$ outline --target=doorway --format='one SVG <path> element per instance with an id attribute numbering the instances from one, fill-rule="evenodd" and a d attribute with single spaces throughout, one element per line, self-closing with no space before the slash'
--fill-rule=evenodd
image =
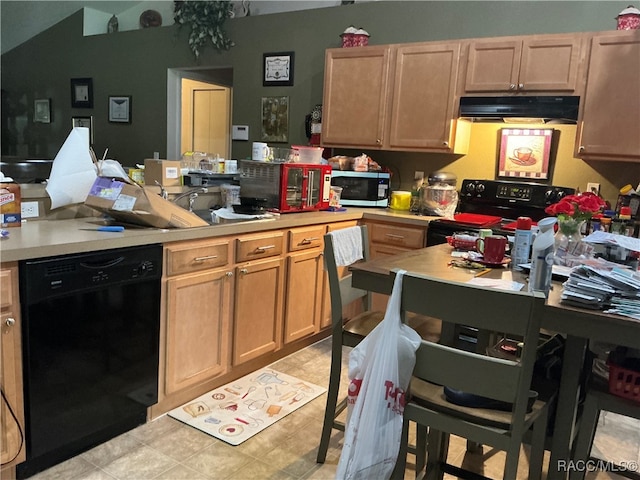
<path id="1" fill-rule="evenodd" d="M 169 69 L 167 87 L 167 158 L 181 158 L 184 151 L 200 151 L 219 155 L 223 158 L 231 158 L 232 86 L 233 73 L 231 68 L 200 68 L 198 69 Z"/>

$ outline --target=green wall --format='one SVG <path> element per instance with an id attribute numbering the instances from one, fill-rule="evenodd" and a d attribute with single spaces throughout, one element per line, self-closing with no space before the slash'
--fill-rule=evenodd
<path id="1" fill-rule="evenodd" d="M 202 53 L 200 61 L 196 62 L 187 45 L 187 32 L 171 26 L 86 37 L 82 36 L 82 15 L 81 11 L 2 56 L 2 153 L 52 159 L 69 133 L 72 116 L 94 115 L 95 152 L 100 156 L 109 147 L 109 156 L 130 167 L 157 152 L 166 157 L 167 68 L 233 68 L 233 123 L 250 126 L 250 142 L 233 142 L 233 158 L 243 158 L 250 154 L 251 141 L 259 140 L 261 96 L 290 96 L 289 144 L 305 143 L 304 116 L 317 104 L 322 103 L 324 49 L 340 46 L 340 33 L 349 25 L 365 28 L 371 35 L 370 44 L 380 44 L 523 34 L 615 30 L 615 16 L 628 5 L 623 1 L 469 1 L 398 1 L 386 2 L 380 1 L 302 11 L 237 18 L 228 21 L 227 30 L 236 45 L 230 51 L 219 54 L 209 46 Z M 366 152 L 404 173 L 403 177 L 410 181 L 407 167 L 428 171 L 447 167 L 453 162 L 460 179 L 466 177 L 464 159 L 448 156 L 383 152 Z M 294 87 L 262 87 L 262 53 L 295 51 Z M 76 77 L 92 77 L 94 84 L 94 109 L 71 109 L 69 79 Z M 107 120 L 107 99 L 109 95 L 132 95 L 132 124 L 110 124 Z M 590 167 L 580 160 L 574 159 L 590 178 L 616 189 L 619 181 L 609 165 Z M 37 98 L 51 98 L 53 121 L 49 124 L 33 124 L 33 100 Z M 486 160 L 468 159 L 475 163 L 485 161 L 492 167 L 479 172 L 490 178 L 495 174 L 495 157 Z M 640 172 L 635 166 L 627 165 L 635 176 L 628 183 L 637 182 Z"/>

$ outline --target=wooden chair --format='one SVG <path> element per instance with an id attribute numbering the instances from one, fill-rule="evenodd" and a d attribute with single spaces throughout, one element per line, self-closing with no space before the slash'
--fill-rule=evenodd
<path id="1" fill-rule="evenodd" d="M 607 383 L 593 379 L 587 387 L 577 436 L 575 442 L 573 458 L 573 466 L 579 468 L 571 468 L 569 476 L 570 480 L 581 480 L 585 478 L 586 468 L 586 462 L 589 460 L 598 421 L 601 411 L 611 412 L 633 418 L 640 419 L 640 403 L 626 398 L 619 397 L 609 393 Z M 618 474 L 626 476 L 621 465 Z"/>
<path id="2" fill-rule="evenodd" d="M 338 402 L 342 365 L 343 347 L 354 347 L 384 319 L 384 312 L 371 310 L 371 296 L 368 291 L 352 288 L 351 283 L 351 276 L 346 269 L 337 265 L 335 260 L 334 243 L 334 237 L 328 233 L 324 237 L 324 256 L 326 269 L 328 276 L 331 305 L 332 331 L 331 366 L 323 428 L 317 456 L 317 463 L 324 463 L 328 449 L 331 434 L 333 429 L 345 431 L 345 423 L 336 419 L 346 407 L 346 397 Z M 408 322 L 422 337 L 430 338 L 437 342 L 440 331 L 440 321 L 416 317 Z M 369 260 L 369 247 L 367 226 L 348 227 L 359 230 L 361 235 L 364 261 Z M 362 302 L 362 312 L 345 320 L 342 308 L 358 300 Z"/>
<path id="3" fill-rule="evenodd" d="M 416 476 L 426 467 L 426 479 L 442 479 L 445 472 L 464 478 L 466 473 L 474 479 L 479 476 L 447 464 L 446 460 L 450 433 L 469 441 L 507 451 L 504 479 L 516 479 L 520 448 L 527 431 L 533 426 L 529 479 L 539 478 L 542 468 L 547 422 L 551 401 L 530 400 L 530 389 L 545 298 L 539 293 L 514 292 L 453 282 L 407 273 L 403 278 L 402 307 L 404 312 L 416 312 L 441 319 L 444 327 L 445 323 L 469 325 L 481 329 L 518 335 L 524 339 L 524 347 L 520 359 L 506 360 L 423 340 L 417 352 L 416 364 L 404 413 L 402 440 L 394 478 L 403 478 L 406 464 L 408 425 L 413 420 L 418 426 L 416 453 Z M 445 396 L 444 385 L 452 389 L 499 402 L 511 410 L 503 411 L 485 408 L 471 408 L 450 403 Z"/>

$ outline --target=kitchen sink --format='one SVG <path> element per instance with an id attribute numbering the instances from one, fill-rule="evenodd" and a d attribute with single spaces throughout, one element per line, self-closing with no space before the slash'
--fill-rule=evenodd
<path id="1" fill-rule="evenodd" d="M 246 216 L 250 218 L 224 218 L 218 217 L 216 223 L 213 219 L 211 214 L 212 210 L 206 209 L 204 210 L 193 210 L 194 214 L 203 219 L 211 225 L 219 225 L 233 223 L 261 222 L 272 221 L 276 219 L 278 215 L 269 216 L 265 218 L 257 218 Z"/>

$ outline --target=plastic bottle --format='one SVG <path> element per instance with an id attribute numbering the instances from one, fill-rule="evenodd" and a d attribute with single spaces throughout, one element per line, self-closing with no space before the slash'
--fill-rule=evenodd
<path id="1" fill-rule="evenodd" d="M 547 217 L 542 219 L 538 222 L 539 232 L 533 243 L 531 268 L 528 286 L 528 291 L 542 291 L 547 297 L 551 285 L 552 269 L 554 262 L 554 232 L 553 227 L 557 221 L 556 217 Z"/>
<path id="2" fill-rule="evenodd" d="M 530 217 L 519 217 L 516 223 L 516 227 L 514 239 L 514 244 L 511 256 L 512 264 L 512 268 L 520 270 L 519 269 L 518 265 L 528 263 L 530 254 L 532 233 L 531 228 L 532 221 Z"/>

